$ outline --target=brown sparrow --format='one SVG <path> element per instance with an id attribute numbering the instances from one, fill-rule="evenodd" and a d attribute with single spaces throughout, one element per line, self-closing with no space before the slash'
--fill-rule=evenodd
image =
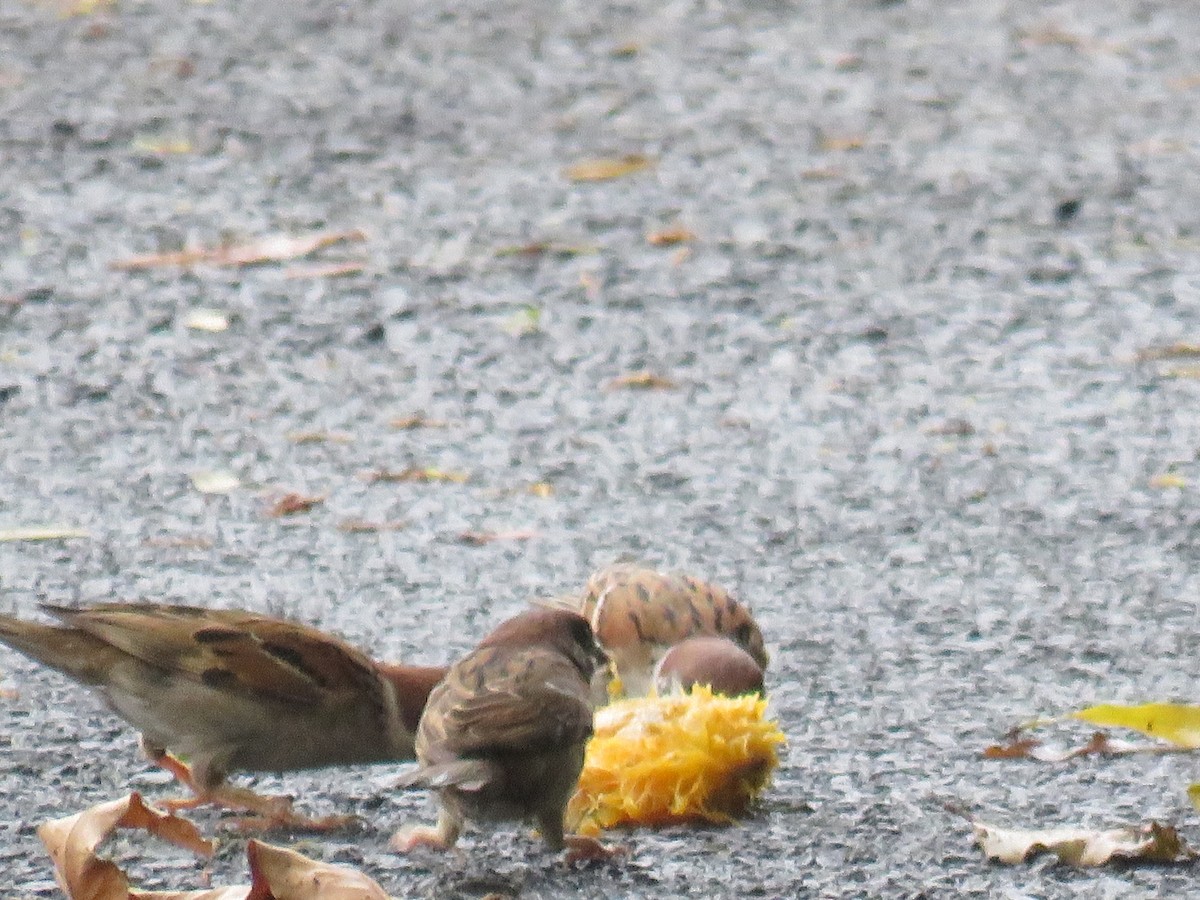
<path id="1" fill-rule="evenodd" d="M 591 622 L 598 641 L 610 656 L 625 696 L 644 696 L 653 684 L 656 665 L 669 649 L 683 640 L 700 635 L 724 636 L 743 649 L 762 671 L 769 663 L 761 631 L 747 608 L 722 588 L 687 575 L 662 573 L 642 566 L 616 565 L 592 574 L 581 597 L 571 605 Z"/>
<path id="2" fill-rule="evenodd" d="M 733 696 L 756 693 L 764 695 L 764 672 L 754 658 L 737 644 L 725 637 L 703 635 L 686 639 L 670 648 L 656 665 L 654 681 L 659 693 L 667 693 L 677 688 L 687 692 L 696 684 L 707 685 L 715 693 Z"/>
<path id="3" fill-rule="evenodd" d="M 428 694 L 446 669 L 379 664 L 340 640 L 310 627 L 249 612 L 154 604 L 116 603 L 77 609 L 43 606 L 63 623 L 57 627 L 0 615 L 0 641 L 100 692 L 112 709 L 141 732 L 141 745 L 147 757 L 192 790 L 194 797 L 165 802 L 171 810 L 212 804 L 256 813 L 258 825 L 331 829 L 347 823 L 349 816 L 313 821 L 294 813 L 287 797 L 267 797 L 225 783 L 229 772 L 279 772 L 414 758 L 414 734 Z M 169 753 L 168 749 L 191 760 L 190 767 Z"/>
<path id="4" fill-rule="evenodd" d="M 564 811 L 576 788 L 594 723 L 590 684 L 594 671 L 608 662 L 585 619 L 567 610 L 538 608 L 523 613 L 501 624 L 470 653 L 451 667 L 445 679 L 432 691 L 418 729 L 415 751 L 422 767 L 400 781 L 400 787 L 421 786 L 438 791 L 440 809 L 436 827 L 416 827 L 394 835 L 391 846 L 404 853 L 420 845 L 443 849 L 454 846 L 467 820 L 489 822 L 533 819 L 551 850 L 570 846 L 569 858 L 608 857 L 614 852 L 590 838 L 564 834 Z"/>

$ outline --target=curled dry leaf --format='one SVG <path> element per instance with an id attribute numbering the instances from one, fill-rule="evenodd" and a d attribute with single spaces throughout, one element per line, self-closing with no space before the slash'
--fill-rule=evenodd
<path id="1" fill-rule="evenodd" d="M 324 502 L 328 495 L 307 496 L 296 493 L 287 493 L 268 507 L 267 515 L 274 517 L 289 516 L 308 511 Z"/>
<path id="2" fill-rule="evenodd" d="M 252 884 L 192 891 L 143 892 L 132 887 L 125 873 L 114 862 L 97 857 L 95 849 L 118 828 L 139 829 L 205 857 L 213 855 L 213 843 L 204 839 L 192 823 L 180 817 L 163 813 L 147 806 L 136 792 L 126 797 L 39 826 L 38 835 L 52 857 L 57 882 L 69 900 L 223 900 L 389 900 L 375 881 L 352 869 L 314 861 L 294 851 L 250 840 L 247 852 Z"/>
<path id="3" fill-rule="evenodd" d="M 1018 864 L 1044 854 L 1052 854 L 1063 864 L 1081 867 L 1094 867 L 1112 863 L 1184 864 L 1193 862 L 1198 855 L 1179 835 L 1173 826 L 1152 822 L 1142 826 L 1100 830 L 1077 828 L 1058 828 L 1029 830 L 1004 828 L 971 820 L 976 842 L 988 860 L 1008 864 Z"/>
<path id="4" fill-rule="evenodd" d="M 240 487 L 241 481 L 230 472 L 223 470 L 206 470 L 192 473 L 191 480 L 194 488 L 201 493 L 210 494 L 218 494 L 229 493 Z"/>
<path id="5" fill-rule="evenodd" d="M 129 896 L 130 885 L 123 871 L 111 861 L 98 858 L 95 849 L 118 828 L 143 829 L 158 837 L 203 856 L 211 856 L 213 844 L 204 839 L 192 823 L 179 817 L 163 813 L 148 807 L 136 792 L 120 799 L 101 804 L 79 813 L 42 824 L 36 831 L 52 859 L 58 884 L 69 898 L 94 898 L 98 900 L 126 900 Z M 210 897 L 217 898 L 221 894 L 211 893 Z"/>
<path id="6" fill-rule="evenodd" d="M 301 236 L 276 235 L 243 244 L 142 255 L 115 261 L 109 267 L 119 271 L 136 271 L 159 267 L 188 266 L 200 263 L 236 267 L 301 258 L 326 247 L 345 242 L 366 240 L 365 232 L 356 229 L 336 232 L 324 232 Z"/>
<path id="7" fill-rule="evenodd" d="M 90 538 L 90 532 L 81 529 L 59 526 L 28 526 L 4 529 L 0 529 L 0 542 L 42 541 Z"/>
<path id="8" fill-rule="evenodd" d="M 641 154 L 633 154 L 618 158 L 604 158 L 582 161 L 566 168 L 563 173 L 572 182 L 593 182 L 609 180 L 623 177 L 650 169 L 654 164 L 653 160 Z"/>
<path id="9" fill-rule="evenodd" d="M 667 377 L 656 374 L 647 370 L 643 370 L 624 375 L 614 379 L 607 386 L 608 390 L 625 389 L 640 389 L 644 390 L 655 389 L 667 390 L 678 388 L 678 383 Z"/>

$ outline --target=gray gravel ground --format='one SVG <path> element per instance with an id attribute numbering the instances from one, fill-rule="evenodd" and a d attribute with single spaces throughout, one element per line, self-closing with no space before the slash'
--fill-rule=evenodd
<path id="1" fill-rule="evenodd" d="M 546 2 L 130 2 L 72 19 L 31 0 L 0 3 L 0 526 L 63 522 L 90 530 L 90 541 L 0 544 L 1 606 L 32 616 L 36 603 L 152 598 L 270 610 L 330 628 L 382 656 L 431 662 L 456 656 L 529 597 L 577 589 L 593 568 L 622 556 L 693 571 L 734 587 L 756 610 L 773 651 L 772 704 L 792 743 L 762 813 L 736 830 L 635 833 L 628 865 L 568 873 L 520 833 L 471 837 L 460 856 L 396 858 L 385 846 L 395 826 L 432 815 L 425 796 L 390 794 L 388 768 L 258 779 L 259 788 L 296 793 L 310 810 L 361 812 L 363 831 L 299 843 L 309 855 L 361 865 L 397 897 L 804 896 L 837 897 L 1177 897 L 1195 878 L 1188 869 L 1073 872 L 1042 865 L 988 867 L 940 802 L 952 798 L 1000 824 L 1113 824 L 1162 817 L 1200 835 L 1183 789 L 1198 773 L 1192 757 L 1080 761 L 1060 766 L 982 762 L 977 751 L 1018 720 L 1099 700 L 1193 699 L 1200 382 L 1136 359 L 1142 348 L 1200 339 L 1199 18 L 1186 2 Z M 20 694 L 0 703 L 0 863 L 6 898 L 56 895 L 34 825 L 135 788 L 162 795 L 166 782 L 137 759 L 133 733 L 91 697 L 14 654 L 2 654 L 3 683 Z M 284 266 L 116 272 L 108 264 L 128 255 L 284 233 L 357 228 L 370 240 L 324 252 L 323 260 L 366 259 L 361 275 L 287 280 Z M 123 839 L 112 850 L 146 886 L 196 887 L 201 866 L 175 851 Z M 562 168 L 583 158 L 636 153 L 657 159 L 654 171 L 602 184 L 570 184 Z M 470 472 L 468 484 L 367 484 L 361 472 L 412 465 Z M 279 521 L 263 515 L 268 499 L 289 490 L 330 495 L 310 514 Z M 199 495 L 187 473 L 227 467 L 246 485 L 226 498 Z M 611 379 L 644 368 L 677 380 L 672 391 L 603 390 Z M 647 244 L 645 233 L 681 221 L 698 234 L 688 254 Z M 467 546 L 455 536 L 466 530 L 536 529 L 536 540 Z M 497 249 L 536 242 L 595 247 L 585 255 L 504 256 Z M 187 329 L 187 313 L 208 306 L 233 315 L 224 334 Z M 348 535 L 336 526 L 346 518 L 408 522 L 406 530 Z M 394 430 L 391 419 L 419 412 L 450 422 L 443 429 Z M 213 866 L 218 883 L 244 870 L 236 839 Z M 515 337 L 505 327 L 529 305 L 540 311 L 539 332 Z M 343 431 L 350 443 L 293 444 L 289 433 Z M 191 152 L 157 156 L 154 143 L 188 141 Z M 1152 486 L 1167 471 L 1186 486 Z"/>

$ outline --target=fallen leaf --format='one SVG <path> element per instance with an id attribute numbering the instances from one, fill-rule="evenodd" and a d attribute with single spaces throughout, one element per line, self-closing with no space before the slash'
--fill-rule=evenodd
<path id="1" fill-rule="evenodd" d="M 1150 487 L 1158 489 L 1179 488 L 1186 487 L 1188 483 L 1186 478 L 1175 473 L 1169 472 L 1156 475 L 1150 478 L 1148 483 Z"/>
<path id="2" fill-rule="evenodd" d="M 136 793 L 39 826 L 37 832 L 52 859 L 57 883 L 70 900 L 270 900 L 389 900 L 378 884 L 364 874 L 347 867 L 314 861 L 292 850 L 250 840 L 246 849 L 252 883 L 194 891 L 145 892 L 132 887 L 126 874 L 114 862 L 97 857 L 95 850 L 118 828 L 139 829 L 204 857 L 212 856 L 213 847 L 188 820 L 149 808 Z"/>
<path id="3" fill-rule="evenodd" d="M 342 444 L 352 443 L 354 439 L 352 435 L 343 432 L 323 431 L 297 431 L 288 433 L 287 437 L 289 441 L 298 445 L 324 442 Z"/>
<path id="4" fill-rule="evenodd" d="M 119 271 L 136 271 L 159 267 L 188 266 L 200 263 L 236 267 L 301 258 L 326 247 L 345 242 L 366 240 L 365 232 L 354 230 L 318 233 L 302 236 L 274 235 L 243 244 L 142 255 L 111 262 L 110 268 Z"/>
<path id="5" fill-rule="evenodd" d="M 339 530 L 349 534 L 404 530 L 408 523 L 402 520 L 377 523 L 355 518 L 342 520 L 338 526 Z"/>
<path id="6" fill-rule="evenodd" d="M 184 325 L 190 329 L 214 333 L 222 332 L 228 329 L 230 323 L 227 315 L 219 311 L 210 309 L 197 309 L 190 312 L 184 319 Z"/>
<path id="7" fill-rule="evenodd" d="M 464 483 L 469 480 L 469 474 L 464 472 L 443 470 L 433 467 L 409 467 L 402 470 L 381 469 L 366 473 L 363 477 L 369 482 L 411 482 L 424 483 L 437 482 Z"/>
<path id="8" fill-rule="evenodd" d="M 44 823 L 36 831 L 51 857 L 57 882 L 68 898 L 94 898 L 98 900 L 126 900 L 130 893 L 129 879 L 115 863 L 99 858 L 94 850 L 118 828 L 143 829 L 160 838 L 206 857 L 213 854 L 213 844 L 203 839 L 198 830 L 187 820 L 160 812 L 147 806 L 136 792 L 125 797 L 95 806 L 82 812 Z"/>
<path id="9" fill-rule="evenodd" d="M 211 549 L 214 545 L 212 540 L 204 537 L 183 535 L 185 536 L 170 536 L 146 538 L 143 542 L 145 546 L 161 548 L 199 549 Z"/>
<path id="10" fill-rule="evenodd" d="M 609 382 L 607 389 L 611 390 L 620 389 L 674 389 L 679 385 L 670 378 L 653 373 L 647 370 L 642 370 L 618 377 Z"/>
<path id="11" fill-rule="evenodd" d="M 529 485 L 528 493 L 540 498 L 548 498 L 554 495 L 554 489 L 553 485 L 547 482 L 540 482 Z"/>
<path id="12" fill-rule="evenodd" d="M 366 267 L 366 261 L 346 261 L 346 262 L 322 264 L 315 264 L 304 266 L 290 266 L 284 272 L 284 279 L 290 280 L 345 277 L 362 273 Z"/>
<path id="13" fill-rule="evenodd" d="M 563 173 L 571 182 L 595 182 L 616 179 L 650 169 L 654 164 L 653 160 L 641 154 L 633 154 L 618 158 L 602 158 L 582 161 L 566 168 Z"/>
<path id="14" fill-rule="evenodd" d="M 182 138 L 138 137 L 132 142 L 131 149 L 138 153 L 157 156 L 176 155 L 188 154 L 193 152 L 193 146 L 189 140 Z"/>
<path id="15" fill-rule="evenodd" d="M 1200 748 L 1200 706 L 1168 703 L 1149 703 L 1131 706 L 1107 704 L 1097 705 L 1072 713 L 1069 717 L 1100 726 L 1131 728 L 1152 737 L 1160 738 L 1180 748 L 1193 749 Z"/>
<path id="16" fill-rule="evenodd" d="M 1144 753 L 1161 753 L 1177 749 L 1160 745 L 1136 744 L 1111 738 L 1103 732 L 1095 732 L 1086 744 L 1075 747 L 1055 747 L 1046 745 L 1040 740 L 1016 731 L 1008 736 L 1007 743 L 988 746 L 982 753 L 982 757 L 990 759 L 1028 759 L 1049 763 L 1058 763 L 1085 756 L 1120 756 Z"/>
<path id="17" fill-rule="evenodd" d="M 253 881 L 251 890 L 245 900 L 390 900 L 379 884 L 364 874 L 348 867 L 318 862 L 291 850 L 252 840 L 247 844 L 247 856 Z"/>
<path id="18" fill-rule="evenodd" d="M 538 257 L 544 255 L 566 258 L 594 254 L 598 251 L 595 245 L 576 245 L 560 243 L 549 241 L 541 241 L 520 245 L 510 245 L 497 248 L 494 252 L 496 257 L 500 258 L 516 256 L 531 257 Z"/>
<path id="19" fill-rule="evenodd" d="M 324 502 L 328 495 L 308 496 L 295 493 L 288 493 L 281 497 L 270 506 L 267 512 L 267 516 L 276 517 L 289 516 L 308 511 Z"/>
<path id="20" fill-rule="evenodd" d="M 0 529 L 0 542 L 40 541 L 74 539 L 87 539 L 91 536 L 88 531 L 76 528 L 57 526 L 29 526 L 5 529 Z"/>
<path id="21" fill-rule="evenodd" d="M 461 542 L 475 546 L 481 546 L 500 541 L 522 541 L 536 538 L 540 535 L 535 530 L 513 530 L 509 531 L 466 531 L 459 534 L 458 538 Z"/>
<path id="22" fill-rule="evenodd" d="M 1177 366 L 1166 369 L 1162 373 L 1162 377 L 1172 379 L 1196 379 L 1200 378 L 1200 366 L 1194 365 L 1188 366 Z"/>
<path id="23" fill-rule="evenodd" d="M 927 435 L 938 436 L 967 437 L 975 434 L 975 427 L 968 421 L 961 418 L 951 418 L 930 426 L 924 430 Z"/>
<path id="24" fill-rule="evenodd" d="M 820 149 L 829 152 L 849 151 L 862 149 L 866 144 L 866 138 L 861 135 L 823 135 L 820 141 Z"/>
<path id="25" fill-rule="evenodd" d="M 390 424 L 394 428 L 402 430 L 411 430 L 421 428 L 443 428 L 449 426 L 447 421 L 429 418 L 421 414 L 414 415 L 403 417 L 393 419 Z"/>
<path id="26" fill-rule="evenodd" d="M 205 470 L 192 473 L 191 480 L 195 490 L 205 494 L 218 494 L 229 493 L 240 487 L 241 483 L 237 476 L 225 470 Z"/>
<path id="27" fill-rule="evenodd" d="M 651 232 L 646 235 L 647 242 L 653 246 L 669 246 L 689 242 L 695 239 L 695 234 L 682 225 L 676 225 Z"/>
<path id="28" fill-rule="evenodd" d="M 1142 826 L 1102 830 L 1078 828 L 1060 828 L 1029 830 L 1004 828 L 971 820 L 976 842 L 988 860 L 1008 864 L 1018 864 L 1044 854 L 1052 854 L 1063 864 L 1081 867 L 1096 867 L 1112 862 L 1166 864 L 1191 863 L 1198 856 L 1178 834 L 1175 827 L 1152 822 Z"/>

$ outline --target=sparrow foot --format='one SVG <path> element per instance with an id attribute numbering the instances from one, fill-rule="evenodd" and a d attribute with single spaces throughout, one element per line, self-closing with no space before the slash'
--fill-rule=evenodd
<path id="1" fill-rule="evenodd" d="M 628 846 L 620 845 L 607 845 L 594 838 L 581 835 L 565 835 L 564 840 L 567 850 L 564 861 L 569 865 L 579 862 L 602 861 L 613 861 L 627 856 L 629 852 Z"/>

